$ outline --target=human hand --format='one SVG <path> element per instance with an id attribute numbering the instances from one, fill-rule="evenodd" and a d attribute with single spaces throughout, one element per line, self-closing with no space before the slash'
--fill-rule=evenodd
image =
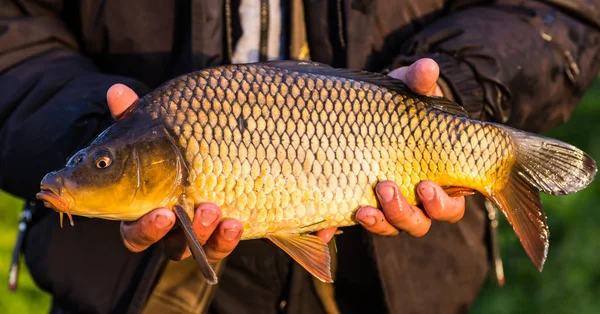
<path id="1" fill-rule="evenodd" d="M 396 235 L 403 230 L 416 237 L 424 236 L 429 230 L 433 219 L 453 223 L 457 222 L 464 216 L 465 208 L 465 202 L 464 197 L 451 197 L 438 185 L 430 181 L 422 181 L 417 187 L 417 194 L 422 204 L 423 209 L 408 203 L 404 196 L 400 193 L 397 184 L 391 181 L 383 181 L 376 186 L 376 194 L 383 210 L 368 206 L 358 209 L 356 216 L 357 221 L 370 232 L 380 235 L 389 236 Z M 391 71 L 388 75 L 405 82 L 412 91 L 420 94 L 432 96 L 444 96 L 437 82 L 439 75 L 439 67 L 433 59 L 424 58 L 417 61 L 410 66 L 401 67 Z M 331 238 L 334 234 L 337 228 L 331 228 L 320 231 L 320 236 Z"/>
<path id="2" fill-rule="evenodd" d="M 428 58 L 424 58 L 418 60 L 410 66 L 405 66 L 395 69 L 388 74 L 388 76 L 398 79 L 406 83 L 413 92 L 424 95 L 433 96 L 444 96 L 440 87 L 437 83 L 440 71 L 438 64 L 433 60 Z"/>

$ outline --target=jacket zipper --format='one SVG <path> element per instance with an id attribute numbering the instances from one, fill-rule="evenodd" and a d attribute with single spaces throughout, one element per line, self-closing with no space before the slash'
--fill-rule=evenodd
<path id="1" fill-rule="evenodd" d="M 260 32 L 259 61 L 263 62 L 268 60 L 268 39 L 269 17 L 269 0 L 261 0 L 260 9 Z"/>
<path id="2" fill-rule="evenodd" d="M 341 47 L 343 50 L 346 47 L 344 34 L 343 17 L 343 13 L 342 0 L 338 0 L 337 3 L 337 10 L 338 34 Z"/>
<path id="3" fill-rule="evenodd" d="M 488 213 L 489 227 L 489 244 L 491 248 L 491 255 L 492 269 L 495 276 L 498 285 L 503 286 L 505 282 L 504 272 L 502 258 L 500 253 L 500 249 L 498 237 L 498 214 L 497 210 L 494 206 L 490 201 L 486 199 L 485 202 L 485 207 Z"/>
<path id="4" fill-rule="evenodd" d="M 231 0 L 225 0 L 225 10 L 226 42 L 226 46 L 227 52 L 228 62 L 231 63 L 233 58 L 232 31 L 231 5 Z"/>

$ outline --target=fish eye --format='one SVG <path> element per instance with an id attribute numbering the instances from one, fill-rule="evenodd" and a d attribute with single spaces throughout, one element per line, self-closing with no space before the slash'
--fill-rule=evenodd
<path id="1" fill-rule="evenodd" d="M 105 150 L 97 152 L 94 156 L 94 161 L 96 168 L 100 169 L 104 169 L 109 167 L 111 165 L 112 161 L 112 160 L 111 156 L 109 152 Z"/>

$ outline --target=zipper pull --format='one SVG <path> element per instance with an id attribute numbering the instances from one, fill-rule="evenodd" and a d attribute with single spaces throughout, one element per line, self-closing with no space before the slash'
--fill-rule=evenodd
<path id="1" fill-rule="evenodd" d="M 29 202 L 24 208 L 20 215 L 19 219 L 18 232 L 15 245 L 13 250 L 11 262 L 9 272 L 9 290 L 12 292 L 16 291 L 19 277 L 20 265 L 20 258 L 22 250 L 25 234 L 29 223 L 32 219 L 32 209 L 36 204 L 33 202 Z"/>
<path id="2" fill-rule="evenodd" d="M 490 225 L 490 237 L 489 241 L 492 248 L 491 253 L 491 257 L 493 264 L 493 270 L 496 277 L 497 282 L 499 286 L 503 286 L 505 282 L 505 278 L 504 274 L 503 263 L 500 252 L 498 237 L 498 227 L 499 223 L 498 218 L 498 211 L 490 201 L 486 199 L 485 204 L 488 213 L 488 217 Z"/>

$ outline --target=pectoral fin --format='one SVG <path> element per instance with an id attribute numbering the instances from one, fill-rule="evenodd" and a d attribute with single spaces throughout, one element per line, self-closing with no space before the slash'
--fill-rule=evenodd
<path id="1" fill-rule="evenodd" d="M 200 243 L 192 227 L 192 224 L 184 208 L 180 205 L 175 205 L 174 210 L 180 222 L 185 235 L 189 246 L 193 256 L 197 263 L 202 273 L 206 280 L 209 284 L 214 285 L 218 283 L 218 279 L 216 274 L 209 262 L 201 244 Z"/>
<path id="2" fill-rule="evenodd" d="M 329 283 L 333 282 L 330 266 L 331 261 L 329 247 L 322 239 L 316 236 L 312 235 L 284 234 L 270 234 L 266 237 L 280 248 L 290 255 L 296 261 L 315 277 L 324 282 Z"/>

